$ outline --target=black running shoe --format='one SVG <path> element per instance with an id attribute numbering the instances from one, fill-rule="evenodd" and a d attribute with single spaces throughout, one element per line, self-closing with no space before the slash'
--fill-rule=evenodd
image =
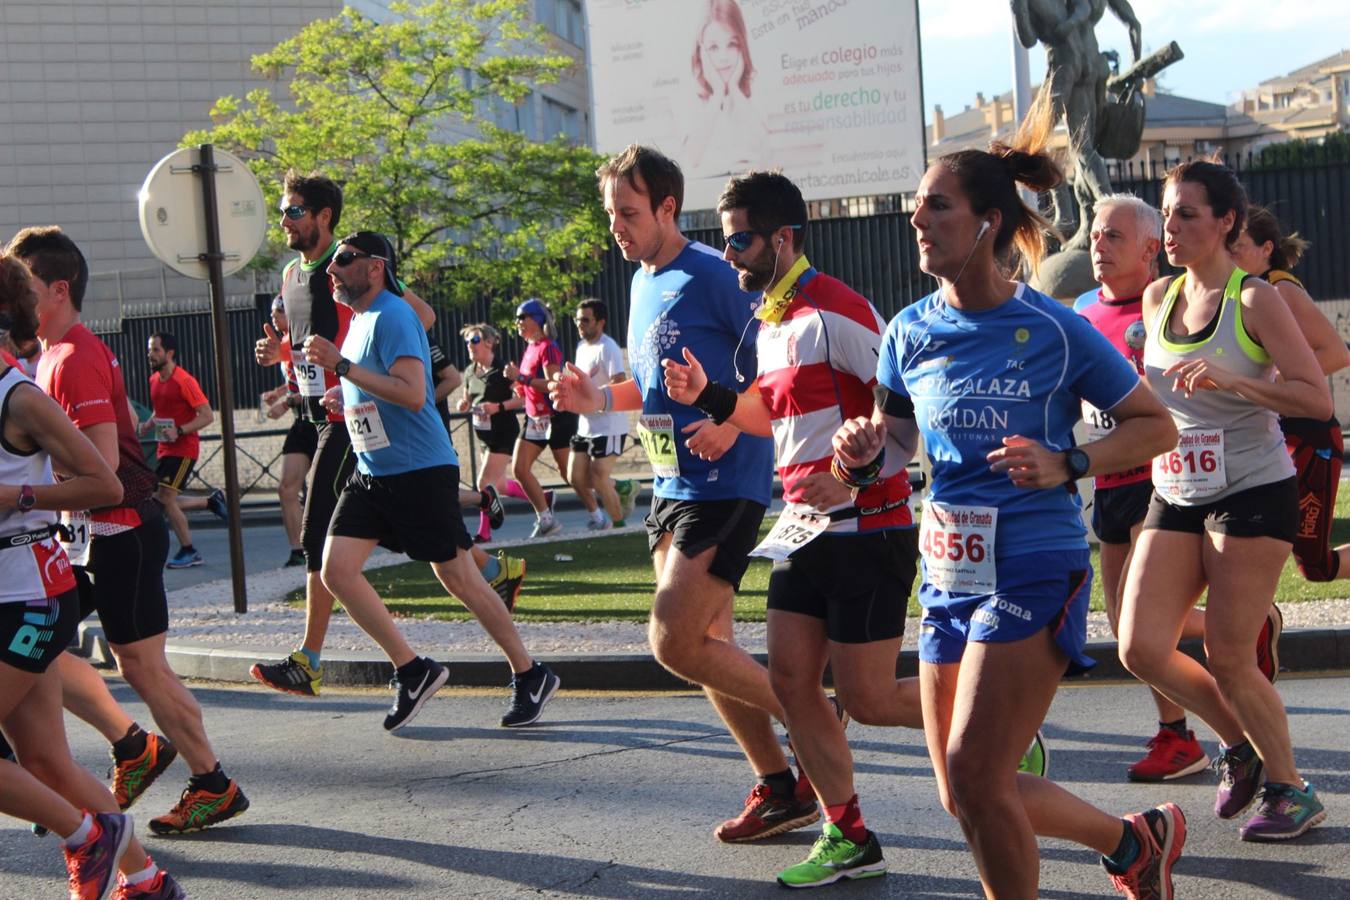
<path id="1" fill-rule="evenodd" d="M 560 686 L 560 679 L 545 665 L 537 664 L 530 673 L 513 677 L 511 683 L 513 694 L 510 707 L 499 723 L 504 727 L 516 727 L 532 724 L 539 719 L 545 706 L 552 698 Z"/>
<path id="2" fill-rule="evenodd" d="M 306 555 L 304 549 L 295 548 L 291 550 L 286 562 L 283 565 L 283 567 L 291 567 L 305 565 L 307 561 Z"/>
<path id="3" fill-rule="evenodd" d="M 395 701 L 384 721 L 385 730 L 393 732 L 408 724 L 420 711 L 427 700 L 448 681 L 448 671 L 429 657 L 422 657 L 425 667 L 421 679 L 415 684 L 403 685 L 396 676 L 390 684 L 395 690 Z"/>
<path id="4" fill-rule="evenodd" d="M 486 485 L 481 492 L 486 502 L 480 504 L 488 513 L 488 520 L 492 529 L 498 529 L 502 527 L 505 517 L 505 509 L 495 488 L 491 485 Z"/>

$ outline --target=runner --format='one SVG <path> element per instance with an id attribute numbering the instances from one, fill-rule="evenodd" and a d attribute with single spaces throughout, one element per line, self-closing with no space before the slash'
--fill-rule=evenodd
<path id="1" fill-rule="evenodd" d="M 645 522 L 657 580 L 648 635 L 656 660 L 679 677 L 700 684 L 745 754 L 757 780 L 740 815 L 715 829 L 717 839 L 730 842 L 753 841 L 813 823 L 820 815 L 808 782 L 797 782 L 774 732 L 772 720 L 784 717 L 765 668 L 734 643 L 732 604 L 770 498 L 772 443 L 766 438 L 743 435 L 731 424 L 716 425 L 698 410 L 673 401 L 665 392 L 660 366 L 663 359 L 681 360 L 686 347 L 705 363 L 710 380 L 744 387 L 740 373 L 756 371 L 755 345 L 741 340 L 753 323 L 754 298 L 740 290 L 735 274 L 710 247 L 687 240 L 678 227 L 684 181 L 677 164 L 650 148 L 632 145 L 599 168 L 598 175 L 610 228 L 625 259 L 641 263 L 632 280 L 628 341 L 634 379 L 597 389 L 586 374 L 571 364 L 553 387 L 560 408 L 591 413 L 642 409 L 638 434 L 655 474 L 655 500 Z"/>
<path id="2" fill-rule="evenodd" d="M 1299 526 L 1294 539 L 1293 554 L 1303 576 L 1310 581 L 1324 582 L 1350 576 L 1350 566 L 1341 574 L 1350 545 L 1331 548 L 1331 531 L 1344 451 L 1341 426 L 1334 415 L 1326 420 L 1281 416 L 1280 425 L 1296 469 L 1299 493 Z M 1290 269 L 1297 265 L 1309 244 L 1296 234 L 1285 234 L 1277 218 L 1265 207 L 1250 207 L 1245 228 L 1232 249 L 1235 263 L 1245 271 L 1259 275 L 1274 285 L 1291 310 L 1324 375 L 1329 376 L 1350 365 L 1350 349 Z"/>
<path id="3" fill-rule="evenodd" d="M 516 382 L 526 415 L 526 425 L 514 448 L 513 471 L 516 486 L 535 510 L 537 521 L 530 538 L 552 535 L 563 528 L 554 515 L 554 492 L 544 490 L 532 472 L 532 466 L 546 447 L 551 450 L 560 475 L 566 477 L 571 439 L 576 432 L 577 418 L 575 412 L 555 411 L 549 399 L 547 388 L 549 381 L 557 376 L 563 360 L 562 352 L 553 338 L 556 332 L 551 311 L 538 299 L 529 299 L 520 304 L 516 311 L 517 328 L 528 344 L 519 365 L 508 363 L 503 372 L 506 378 Z"/>
<path id="4" fill-rule="evenodd" d="M 279 363 L 283 376 L 283 384 L 263 396 L 269 418 L 280 418 L 288 411 L 293 412 L 293 420 L 282 446 L 282 473 L 279 479 L 278 492 L 283 522 L 291 551 L 284 567 L 305 565 L 305 554 L 301 540 L 302 504 L 302 490 L 316 451 L 318 435 L 314 424 L 302 415 L 302 403 L 291 360 L 284 360 Z M 280 294 L 272 301 L 271 316 L 273 329 L 284 342 L 290 331 L 284 309 L 284 298 Z"/>
<path id="5" fill-rule="evenodd" d="M 806 860 L 779 873 L 778 882 L 787 887 L 808 887 L 885 874 L 886 865 L 877 836 L 866 828 L 854 787 L 852 759 L 840 717 L 820 686 L 828 663 L 842 710 L 864 724 L 923 727 L 918 678 L 895 679 L 909 596 L 917 569 L 917 536 L 908 502 L 910 486 L 905 468 L 916 445 L 893 447 L 883 477 L 855 494 L 831 476 L 832 434 L 848 416 L 866 416 L 873 408 L 876 365 L 884 323 L 871 303 L 841 282 L 816 271 L 805 257 L 808 211 L 797 186 L 780 174 L 756 172 L 729 181 L 718 202 L 728 259 L 743 290 L 763 292 L 757 331 L 758 376 L 739 396 L 728 386 L 710 381 L 692 350 L 683 350 L 688 366 L 665 359 L 665 386 L 672 400 L 697 406 L 717 423 L 727 421 L 747 434 L 773 436 L 786 508 L 768 537 L 751 554 L 775 560 L 767 591 L 769 678 L 784 712 L 796 755 L 825 813 L 823 831 Z"/>
<path id="6" fill-rule="evenodd" d="M 322 572 L 325 584 L 342 603 L 354 621 L 382 647 L 397 669 L 395 702 L 383 724 L 390 732 L 404 727 L 448 678 L 448 671 L 431 659 L 415 655 L 361 569 L 377 543 L 429 564 L 450 594 L 464 603 L 505 654 L 512 667 L 513 696 L 502 726 L 527 725 L 537 720 L 561 682 L 549 669 L 531 658 L 501 602 L 467 554 L 473 546 L 459 514 L 457 456 L 433 409 L 429 346 L 412 309 L 399 299 L 393 247 L 382 234 L 358 231 L 342 240 L 328 267 L 336 298 L 355 312 L 341 350 L 323 337 L 311 334 L 304 347 L 304 360 L 342 378 L 341 392 L 333 391 L 326 400 L 330 408 L 342 407 L 357 461 L 357 472 L 342 490 L 326 542 Z"/>
<path id="7" fill-rule="evenodd" d="M 1322 805 L 1296 768 L 1283 703 L 1249 652 L 1268 616 L 1279 575 L 1298 529 L 1297 480 L 1277 427 L 1278 414 L 1326 419 L 1333 409 L 1326 383 L 1292 313 L 1275 288 L 1236 267 L 1229 252 L 1242 230 L 1247 205 L 1244 191 L 1231 171 L 1216 163 L 1196 160 L 1169 171 L 1164 190 L 1165 249 L 1170 263 L 1186 270 L 1179 276 L 1154 282 L 1144 294 L 1143 311 L 1148 334 L 1144 360 L 1148 381 L 1166 404 L 1182 433 L 1177 447 L 1153 461 L 1155 493 L 1128 572 L 1121 616 L 1120 658 L 1133 673 L 1206 721 L 1223 742 L 1217 765 L 1221 781 L 1214 811 L 1221 818 L 1234 818 L 1259 797 L 1258 811 L 1240 829 L 1243 840 L 1279 840 L 1297 837 L 1326 817 Z M 1198 594 L 1207 587 L 1205 646 L 1209 670 L 1176 650 L 1176 639 Z"/>
<path id="8" fill-rule="evenodd" d="M 633 482 L 621 485 L 609 476 L 616 460 L 623 452 L 628 433 L 628 417 L 622 413 L 611 413 L 579 416 L 577 433 L 571 442 L 567 478 L 589 514 L 588 530 L 600 531 L 625 524 L 636 498 Z M 575 321 L 579 337 L 576 363 L 578 368 L 586 372 L 597 387 L 619 383 L 627 378 L 619 345 L 605 333 L 608 315 L 604 302 L 589 298 L 578 305 Z"/>
<path id="9" fill-rule="evenodd" d="M 1038 192 L 1058 185 L 1062 174 L 1042 149 L 1051 131 L 1047 93 L 1042 93 L 1010 147 L 995 142 L 989 152 L 969 150 L 943 156 L 922 176 L 913 217 L 921 269 L 939 279 L 940 290 L 903 310 L 887 327 L 877 374 L 885 393 L 870 419 L 853 418 L 836 434 L 835 447 L 846 483 L 870 485 L 891 459 L 886 439 L 911 446 L 917 426 L 932 464 L 932 484 L 923 512 L 920 544 L 924 559 L 920 672 L 926 736 L 943 806 L 960 820 L 989 897 L 1035 897 L 1039 878 L 1037 832 L 1073 840 L 1100 851 L 1115 888 L 1131 897 L 1171 898 L 1171 869 L 1185 842 L 1185 818 L 1174 804 L 1119 819 L 1094 808 L 1047 779 L 1016 771 L 1018 757 L 1042 721 L 1064 671 L 1092 665 L 1084 651 L 1091 570 L 1074 480 L 1090 473 L 1126 470 L 1171 446 L 1176 437 L 1165 411 L 1126 361 L 1088 324 L 1059 303 L 1001 274 L 1013 247 L 1034 268 L 1043 251 L 1044 220 L 1021 202 L 1018 185 Z M 1108 436 L 1076 449 L 1071 434 L 1083 399 L 1110 413 L 1118 425 Z"/>
<path id="10" fill-rule="evenodd" d="M 484 322 L 465 326 L 461 331 L 468 352 L 469 362 L 465 375 L 464 391 L 456 406 L 459 412 L 473 412 L 472 427 L 483 448 L 479 469 L 478 489 L 485 494 L 507 493 L 506 468 L 511 459 L 515 443 L 520 431 L 519 422 L 508 406 L 514 399 L 511 381 L 505 377 L 499 352 L 500 336 L 496 329 Z M 474 537 L 475 544 L 491 541 L 494 515 L 480 505 L 478 529 Z"/>
<path id="11" fill-rule="evenodd" d="M 16 748 L 22 769 L 7 752 L 0 764 L 0 810 L 61 835 L 72 898 L 103 898 L 116 886 L 119 897 L 179 898 L 185 896 L 167 873 L 158 869 L 133 838 L 132 816 L 119 814 L 112 794 L 72 759 L 64 727 L 61 677 L 51 664 L 75 636 L 79 619 L 79 594 L 70 560 L 54 537 L 58 509 L 100 507 L 119 502 L 123 488 L 105 460 L 51 399 L 47 397 L 3 354 L 0 373 L 0 728 Z M 36 296 L 27 269 L 13 255 L 0 255 L 0 330 L 28 340 L 37 332 Z M 53 477 L 53 463 L 65 474 L 59 485 Z"/>
<path id="12" fill-rule="evenodd" d="M 164 513 L 180 544 L 180 550 L 165 566 L 171 570 L 201 565 L 204 561 L 193 544 L 191 533 L 184 511 L 208 508 L 221 519 L 228 520 L 228 510 L 223 492 L 215 489 L 208 497 L 182 497 L 181 493 L 191 477 L 199 455 L 200 441 L 198 433 L 214 420 L 209 402 L 196 381 L 177 361 L 177 340 L 171 333 L 157 332 L 149 337 L 147 357 L 150 369 L 150 395 L 154 418 L 138 426 L 139 435 L 153 434 L 157 445 L 159 487 L 156 496 L 164 508 Z"/>
<path id="13" fill-rule="evenodd" d="M 165 815 L 151 821 L 150 829 L 159 835 L 196 831 L 243 813 L 250 804 L 236 782 L 225 774 L 206 734 L 200 707 L 169 665 L 165 653 L 168 611 L 162 571 L 168 550 L 168 536 L 154 496 L 156 477 L 146 466 L 132 421 L 120 364 L 109 348 L 81 323 L 80 314 L 88 278 L 88 265 L 75 243 L 55 226 L 20 230 L 6 250 L 28 264 L 38 298 L 39 335 L 44 345 L 38 380 L 116 471 L 124 489 L 121 503 L 72 517 L 66 546 L 79 582 L 82 617 L 96 611 L 121 674 L 150 709 L 156 722 L 188 764 L 192 775 L 178 803 Z M 152 735 L 128 733 L 126 752 L 150 769 L 166 766 L 172 757 L 160 759 Z M 71 696 L 81 686 L 63 679 L 67 705 L 79 715 L 108 702 L 106 686 L 93 696 Z M 96 726 L 107 736 L 108 723 Z"/>

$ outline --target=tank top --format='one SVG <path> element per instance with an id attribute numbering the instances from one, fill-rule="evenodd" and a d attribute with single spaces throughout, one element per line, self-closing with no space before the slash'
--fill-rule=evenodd
<path id="1" fill-rule="evenodd" d="M 73 571 L 66 553 L 52 536 L 12 547 L 7 539 L 13 536 L 50 528 L 57 522 L 57 515 L 53 510 L 0 510 L 0 537 L 5 539 L 0 545 L 0 603 L 25 602 L 59 595 L 75 587 Z M 10 415 L 10 401 L 14 391 L 19 385 L 28 384 L 39 390 L 31 380 L 17 368 L 9 368 L 0 378 L 0 483 L 37 486 L 54 483 L 49 455 L 40 449 L 21 451 L 3 439 L 3 428 Z"/>
<path id="2" fill-rule="evenodd" d="M 1145 375 L 1152 389 L 1169 410 L 1180 433 L 1178 447 L 1154 459 L 1153 478 L 1156 491 L 1168 502 L 1184 507 L 1210 503 L 1237 492 L 1283 480 L 1295 474 L 1275 412 L 1229 391 L 1200 390 L 1192 398 L 1172 389 L 1173 379 L 1162 374 L 1176 363 L 1203 357 L 1234 373 L 1250 378 L 1274 381 L 1274 365 L 1267 351 L 1250 337 L 1242 324 L 1241 287 L 1248 273 L 1236 268 L 1230 277 L 1214 319 L 1199 334 L 1179 337 L 1169 334 L 1169 322 L 1186 275 L 1178 275 L 1168 287 L 1146 343 L 1144 357 Z"/>

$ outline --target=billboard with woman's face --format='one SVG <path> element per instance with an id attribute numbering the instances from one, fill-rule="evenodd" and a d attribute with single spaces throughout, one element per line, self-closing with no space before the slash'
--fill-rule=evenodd
<path id="1" fill-rule="evenodd" d="M 633 142 L 653 145 L 680 162 L 686 176 L 685 210 L 711 209 L 728 177 L 753 168 L 779 167 L 800 186 L 807 200 L 913 191 L 925 167 L 916 9 L 908 0 L 587 0 L 595 133 L 599 152 L 614 152 Z"/>

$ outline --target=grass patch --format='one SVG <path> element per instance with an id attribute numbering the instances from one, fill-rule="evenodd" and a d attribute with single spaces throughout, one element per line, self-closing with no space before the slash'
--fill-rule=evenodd
<path id="1" fill-rule="evenodd" d="M 529 622 L 583 621 L 646 621 L 655 585 L 645 534 L 637 533 L 512 548 L 507 552 L 527 560 L 527 577 L 514 618 Z M 446 593 L 426 563 L 411 562 L 368 571 L 367 576 L 394 615 L 408 615 L 454 621 L 471 619 L 469 612 Z M 1292 559 L 1287 561 L 1275 595 L 1280 603 L 1340 599 L 1350 594 L 1343 582 L 1311 583 L 1301 577 Z M 735 600 L 734 614 L 738 621 L 764 621 L 770 561 L 757 559 L 751 562 Z M 1350 499 L 1344 491 L 1337 500 L 1332 545 L 1350 543 Z M 1090 607 L 1097 612 L 1104 608 L 1100 579 L 1094 579 Z M 919 615 L 919 607 L 912 591 L 909 603 L 909 615 Z M 286 600 L 303 606 L 303 591 L 295 591 Z M 573 556 L 573 562 L 556 562 L 556 553 Z M 1099 571 L 1098 550 L 1092 549 L 1093 570 Z M 761 534 L 773 523 L 769 519 Z"/>

